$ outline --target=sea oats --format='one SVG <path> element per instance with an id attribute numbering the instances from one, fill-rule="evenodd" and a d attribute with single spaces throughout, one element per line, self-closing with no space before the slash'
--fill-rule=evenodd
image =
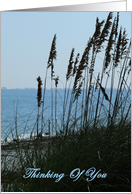
<path id="1" fill-rule="evenodd" d="M 77 70 L 77 66 L 76 66 L 79 61 L 78 58 L 79 60 L 79 53 L 78 53 L 76 58 L 75 61 L 73 69 L 73 73 L 72 76 L 74 76 Z"/>
<path id="2" fill-rule="evenodd" d="M 74 55 L 74 47 L 71 52 L 70 59 L 69 58 L 69 63 L 67 72 L 66 77 L 67 80 L 70 78 L 72 70 L 73 69 L 72 64 L 74 63 L 73 59 Z"/>
<path id="3" fill-rule="evenodd" d="M 121 26 L 119 36 L 117 41 L 116 50 L 116 54 L 114 58 L 115 61 L 113 65 L 116 67 L 117 67 L 119 62 L 120 62 L 121 57 L 121 53 L 122 49 L 121 51 L 122 45 L 122 28 Z"/>
<path id="4" fill-rule="evenodd" d="M 38 107 L 40 107 L 42 102 L 41 100 L 42 94 L 42 90 L 41 86 L 42 84 L 43 86 L 42 81 L 40 77 L 39 75 L 37 79 L 38 83 L 38 90 L 37 97 L 38 103 Z"/>
<path id="5" fill-rule="evenodd" d="M 79 87 L 77 88 L 75 96 L 73 101 L 74 103 L 77 98 L 78 100 L 78 98 L 81 93 L 81 89 L 83 82 L 83 80 L 79 85 Z"/>
<path id="6" fill-rule="evenodd" d="M 121 58 L 123 58 L 123 57 L 126 53 L 127 46 L 128 42 L 126 31 L 126 29 L 124 29 L 122 37 L 122 41 L 121 52 Z"/>
<path id="7" fill-rule="evenodd" d="M 55 66 L 51 65 L 51 77 L 53 80 L 54 74 L 55 73 L 53 69 L 55 68 L 53 67 Z"/>
<path id="8" fill-rule="evenodd" d="M 59 76 L 58 76 L 52 80 L 55 80 L 55 85 L 57 89 L 58 82 L 59 80 Z"/>
<path id="9" fill-rule="evenodd" d="M 95 93 L 98 88 L 99 86 L 100 76 L 99 78 L 100 74 L 101 73 L 98 73 L 97 80 L 95 88 Z"/>
<path id="10" fill-rule="evenodd" d="M 108 40 L 106 38 L 108 37 L 110 28 L 112 24 L 111 20 L 113 16 L 113 14 L 111 11 L 108 16 L 105 24 L 100 37 L 100 46 L 104 41 Z"/>
<path id="11" fill-rule="evenodd" d="M 92 46 L 92 41 L 94 41 L 90 38 L 88 42 L 87 47 L 86 47 L 81 59 L 81 60 L 77 69 L 75 78 L 73 88 L 72 94 L 73 92 L 74 94 L 77 88 L 77 85 L 78 83 L 82 77 L 83 70 L 87 67 L 89 58 L 89 53 Z"/>
<path id="12" fill-rule="evenodd" d="M 41 106 L 42 100 L 41 102 L 42 92 L 42 87 L 41 89 L 42 82 L 40 77 L 39 75 L 37 79 L 38 83 L 38 90 L 37 94 L 38 106 L 38 110 L 37 123 L 37 138 L 38 136 L 38 130 L 39 116 L 39 107 Z"/>
<path id="13" fill-rule="evenodd" d="M 55 33 L 52 43 L 50 53 L 48 61 L 48 65 L 47 68 L 51 67 L 50 66 L 54 67 L 53 62 L 54 58 L 55 60 L 57 55 L 56 46 L 56 35 Z"/>
<path id="14" fill-rule="evenodd" d="M 128 75 L 131 71 L 131 58 L 128 65 L 129 68 L 128 73 Z"/>
<path id="15" fill-rule="evenodd" d="M 96 27 L 95 32 L 93 36 L 92 40 L 94 44 L 94 52 L 96 50 L 96 52 L 99 52 L 100 44 L 102 44 L 100 40 L 102 39 L 100 39 L 101 33 L 101 27 L 103 26 L 104 20 L 101 22 L 100 23 L 98 18 L 97 16 L 96 23 Z M 95 49 L 97 48 L 97 50 Z"/>
<path id="16" fill-rule="evenodd" d="M 109 38 L 108 43 L 105 54 L 106 58 L 105 60 L 104 71 L 105 73 L 105 71 L 108 67 L 108 66 L 110 63 L 112 56 L 111 58 L 112 54 L 109 52 L 111 52 L 113 45 L 115 41 L 115 39 L 114 34 L 116 37 L 115 33 L 116 35 L 117 22 L 115 18 L 113 24 Z"/>
<path id="17" fill-rule="evenodd" d="M 94 51 L 95 51 L 94 47 L 93 45 L 93 50 L 92 55 L 91 64 L 89 70 L 89 72 L 91 75 L 92 76 L 94 70 L 95 60 L 95 55 L 96 55 Z"/>
<path id="18" fill-rule="evenodd" d="M 117 12 L 116 24 L 115 31 L 115 40 L 118 34 L 118 30 L 119 18 L 119 12 Z"/>

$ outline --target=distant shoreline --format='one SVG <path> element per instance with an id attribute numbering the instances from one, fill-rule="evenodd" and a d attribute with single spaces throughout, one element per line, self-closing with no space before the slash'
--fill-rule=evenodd
<path id="1" fill-rule="evenodd" d="M 2 87 L 1 90 L 37 90 L 37 88 L 15 88 L 7 89 L 6 87 Z M 62 88 L 57 88 L 58 89 L 56 90 L 65 90 Z M 49 88 L 45 88 L 46 90 L 50 90 L 51 88 L 48 89 Z M 52 89 L 57 89 L 53 87 Z M 72 89 L 71 87 L 70 89 Z M 43 91 L 43 88 L 42 89 Z"/>
<path id="2" fill-rule="evenodd" d="M 37 90 L 37 88 L 13 88 L 9 89 L 5 87 L 2 87 L 1 89 L 2 91 L 13 90 L 25 90 L 23 91 L 32 90 Z M 58 91 L 59 90 L 65 90 L 65 88 L 57 88 Z M 45 88 L 46 90 L 50 91 L 48 90 L 51 90 L 51 88 Z M 106 90 L 110 90 L 112 88 L 106 88 Z M 56 88 L 52 88 L 52 91 L 53 90 L 57 89 Z M 113 90 L 117 90 L 117 88 L 113 88 Z M 73 89 L 71 88 L 70 88 L 71 91 Z M 43 91 L 44 89 L 44 88 L 42 88 Z M 67 90 L 69 90 L 69 89 L 68 87 Z M 82 89 L 83 89 L 83 88 L 82 87 Z M 85 89 L 86 91 L 86 88 Z M 126 89 L 127 89 L 127 88 L 126 87 Z M 97 90 L 98 90 L 98 89 L 97 88 Z"/>

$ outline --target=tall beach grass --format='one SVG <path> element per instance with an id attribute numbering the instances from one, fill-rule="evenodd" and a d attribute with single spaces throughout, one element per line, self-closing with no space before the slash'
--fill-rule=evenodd
<path id="1" fill-rule="evenodd" d="M 46 74 L 44 79 L 43 90 L 41 90 L 42 82 L 40 76 L 37 78 L 38 84 L 38 92 L 37 96 L 38 108 L 38 114 L 34 126 L 30 128 L 32 133 L 37 131 L 37 136 L 28 141 L 24 140 L 14 142 L 5 147 L 1 147 L 3 151 L 14 150 L 14 157 L 13 159 L 8 156 L 4 157 L 5 161 L 2 170 L 2 187 L 4 191 L 23 192 L 131 192 L 131 83 L 130 79 L 131 73 L 131 41 L 127 39 L 126 30 L 119 26 L 119 13 L 117 13 L 117 17 L 113 18 L 113 13 L 109 12 L 106 21 L 99 21 L 98 16 L 96 20 L 95 29 L 92 37 L 90 37 L 82 56 L 78 53 L 75 57 L 75 49 L 72 48 L 69 60 L 65 81 L 64 95 L 62 99 L 62 114 L 60 115 L 58 109 L 58 98 L 59 94 L 58 90 L 59 76 L 55 76 L 54 67 L 54 62 L 57 58 L 56 43 L 58 35 L 54 34 L 46 70 Z M 107 178 L 96 178 L 87 182 L 85 172 L 75 181 L 69 174 L 76 168 L 87 171 L 90 167 L 95 167 L 97 171 L 101 169 L 101 173 L 107 173 Z M 46 173 L 50 170 L 59 174 L 64 173 L 64 177 L 59 181 L 55 182 L 56 178 L 24 178 L 27 168 L 40 168 L 42 173 Z M 48 71 L 51 71 L 51 106 L 47 107 L 45 100 L 47 77 Z M 96 72 L 96 61 L 103 51 L 102 67 L 102 71 Z M 45 111 L 48 107 L 51 114 L 49 119 L 45 121 Z M 17 115 L 16 113 L 15 128 L 18 137 Z M 42 134 L 48 130 L 49 136 L 43 138 Z M 57 134 L 54 137 L 50 136 L 53 131 Z M 109 84 L 111 89 L 106 88 Z M 117 87 L 115 90 L 115 84 Z"/>

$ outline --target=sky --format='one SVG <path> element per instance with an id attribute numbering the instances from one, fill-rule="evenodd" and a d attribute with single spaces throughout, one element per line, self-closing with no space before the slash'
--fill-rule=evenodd
<path id="1" fill-rule="evenodd" d="M 55 33 L 57 37 L 56 42 L 57 58 L 54 62 L 54 66 L 55 76 L 59 76 L 60 81 L 58 87 L 60 88 L 64 88 L 67 69 L 72 48 L 75 48 L 75 58 L 78 52 L 80 55 L 80 59 L 82 55 L 89 39 L 93 34 L 95 29 L 96 19 L 98 16 L 99 21 L 106 20 L 109 12 L 2 12 L 1 15 L 1 87 L 7 87 L 7 89 L 23 88 L 37 88 L 37 77 L 40 76 L 44 84 L 44 78 L 45 78 L 47 63 L 54 35 Z M 131 37 L 131 12 L 120 12 L 119 27 L 121 26 L 126 29 L 129 40 Z M 49 69 L 47 83 L 46 87 L 49 88 L 51 87 L 50 78 L 50 71 Z M 98 64 L 102 64 L 102 59 L 98 57 L 97 62 Z M 116 16 L 118 12 L 113 12 L 113 21 Z M 96 69 L 101 71 L 101 65 Z M 103 59 L 103 53 L 102 56 Z"/>

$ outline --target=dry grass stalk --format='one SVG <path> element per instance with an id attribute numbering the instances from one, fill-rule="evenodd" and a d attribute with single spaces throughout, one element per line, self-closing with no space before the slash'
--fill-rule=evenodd
<path id="1" fill-rule="evenodd" d="M 73 89 L 72 93 L 76 93 L 75 92 L 77 89 L 78 82 L 81 80 L 83 71 L 87 66 L 88 65 L 89 53 L 92 46 L 92 39 L 89 39 L 89 41 L 87 45 L 87 47 L 86 47 L 81 60 L 79 66 L 78 66 L 76 74 L 74 83 L 73 88 Z M 77 95 L 79 94 L 74 94 L 76 95 Z"/>
<path id="2" fill-rule="evenodd" d="M 38 107 L 40 107 L 42 102 L 41 100 L 42 96 L 42 90 L 41 86 L 42 84 L 43 86 L 42 81 L 40 77 L 39 75 L 37 79 L 38 83 L 38 90 L 37 97 L 38 103 Z"/>
<path id="3" fill-rule="evenodd" d="M 98 88 L 99 86 L 100 76 L 99 78 L 100 74 L 101 73 L 98 73 L 97 80 L 95 88 L 95 92 Z"/>
<path id="4" fill-rule="evenodd" d="M 99 49 L 103 41 L 102 39 L 102 42 L 100 38 L 101 34 L 101 28 L 104 22 L 104 20 L 101 22 L 100 23 L 98 18 L 97 16 L 96 23 L 96 27 L 95 32 L 92 39 L 94 48 L 94 51 L 99 52 L 100 50 Z"/>
<path id="5" fill-rule="evenodd" d="M 122 37 L 122 41 L 121 54 L 121 60 L 126 53 L 127 46 L 128 42 L 126 31 L 126 29 L 124 29 Z"/>
<path id="6" fill-rule="evenodd" d="M 74 47 L 71 52 L 71 55 L 70 56 L 68 68 L 66 76 L 67 81 L 68 81 L 71 75 L 72 69 L 73 69 L 72 64 L 74 63 L 73 59 L 74 55 Z"/>
<path id="7" fill-rule="evenodd" d="M 108 97 L 108 96 L 105 91 L 105 88 L 101 86 L 101 84 L 99 84 L 100 86 L 100 88 L 106 100 L 110 102 L 111 103 Z"/>
<path id="8" fill-rule="evenodd" d="M 115 61 L 113 65 L 116 67 L 117 67 L 119 63 L 121 58 L 121 54 L 122 42 L 122 29 L 121 27 L 120 31 L 117 43 L 116 50 L 116 56 L 114 58 Z"/>
<path id="9" fill-rule="evenodd" d="M 42 94 L 42 90 L 41 86 L 42 84 L 43 86 L 42 81 L 40 77 L 39 75 L 37 79 L 38 83 L 38 91 L 37 95 L 38 105 L 38 111 L 37 124 L 37 138 L 38 136 L 38 130 L 39 116 L 39 108 L 41 105 L 42 101 L 41 100 Z"/>
<path id="10" fill-rule="evenodd" d="M 128 75 L 131 71 L 131 58 L 128 65 L 129 68 L 128 73 Z"/>
<path id="11" fill-rule="evenodd" d="M 107 21 L 103 30 L 101 34 L 101 28 L 103 25 L 104 24 L 104 20 L 101 22 L 100 23 L 98 18 L 97 16 L 96 23 L 96 28 L 92 38 L 89 40 L 88 45 L 85 50 L 81 60 L 80 63 L 79 67 L 78 67 L 73 88 L 73 92 L 74 94 L 76 90 L 77 91 L 79 91 L 79 93 L 76 93 L 75 96 L 79 96 L 80 93 L 80 88 L 77 90 L 77 85 L 80 80 L 81 80 L 82 76 L 82 71 L 87 67 L 89 58 L 89 52 L 93 44 L 93 53 L 91 63 L 90 69 L 89 71 L 92 77 L 93 70 L 94 72 L 94 67 L 96 55 L 100 50 L 102 44 L 105 40 L 105 38 L 108 34 L 109 33 L 109 29 L 111 25 L 112 22 L 110 21 L 112 18 L 112 13 L 110 13 L 107 19 Z M 90 79 L 91 81 L 93 80 L 91 79 Z M 91 83 L 90 86 L 91 88 Z"/>
<path id="12" fill-rule="evenodd" d="M 106 50 L 105 57 L 106 55 L 106 58 L 104 68 L 104 73 L 105 71 L 108 67 L 109 63 L 110 64 L 112 57 L 111 58 L 112 54 L 110 53 L 113 47 L 113 45 L 115 42 L 114 34 L 116 38 L 116 35 L 117 31 L 116 30 L 117 26 L 116 19 L 115 19 L 113 24 L 111 32 L 108 43 Z"/>
<path id="13" fill-rule="evenodd" d="M 77 70 L 77 66 L 76 66 L 79 61 L 79 53 L 78 53 L 76 58 L 75 61 L 73 69 L 73 73 L 72 76 L 74 76 Z"/>
<path id="14" fill-rule="evenodd" d="M 98 47 L 97 52 L 101 52 L 100 48 L 101 50 L 101 47 L 102 43 L 106 41 L 108 39 L 106 39 L 108 36 L 110 28 L 112 24 L 111 20 L 113 16 L 113 14 L 111 11 L 108 16 L 105 24 L 101 34 L 99 38 L 99 43 Z"/>
<path id="15" fill-rule="evenodd" d="M 47 64 L 48 63 L 46 70 L 46 74 L 45 78 L 44 87 L 43 102 L 42 111 L 42 116 L 41 131 L 43 127 L 43 117 L 44 105 L 45 93 L 46 85 L 47 75 L 48 69 L 51 65 L 51 83 L 52 85 L 52 81 L 54 74 L 53 76 L 54 72 L 53 69 L 54 67 L 53 60 L 56 59 L 57 54 L 56 47 L 56 35 L 55 33 L 52 43 L 49 57 Z M 53 97 L 52 99 L 52 104 L 51 102 L 53 108 Z M 53 110 L 52 111 L 53 113 Z"/>
<path id="16" fill-rule="evenodd" d="M 58 76 L 52 80 L 55 80 L 55 85 L 57 89 L 58 82 L 59 80 L 59 76 Z"/>
<path id="17" fill-rule="evenodd" d="M 56 47 L 56 34 L 55 34 L 53 39 L 51 48 L 49 57 L 48 61 L 48 65 L 47 68 L 50 68 L 48 67 L 53 66 L 53 60 L 56 59 L 57 54 Z"/>
<path id="18" fill-rule="evenodd" d="M 77 100 L 80 94 L 81 94 L 81 90 L 83 83 L 83 81 L 81 81 L 76 91 L 76 92 L 73 102 L 75 102 L 76 98 Z M 84 80 L 84 79 L 83 78 L 83 80 Z"/>

